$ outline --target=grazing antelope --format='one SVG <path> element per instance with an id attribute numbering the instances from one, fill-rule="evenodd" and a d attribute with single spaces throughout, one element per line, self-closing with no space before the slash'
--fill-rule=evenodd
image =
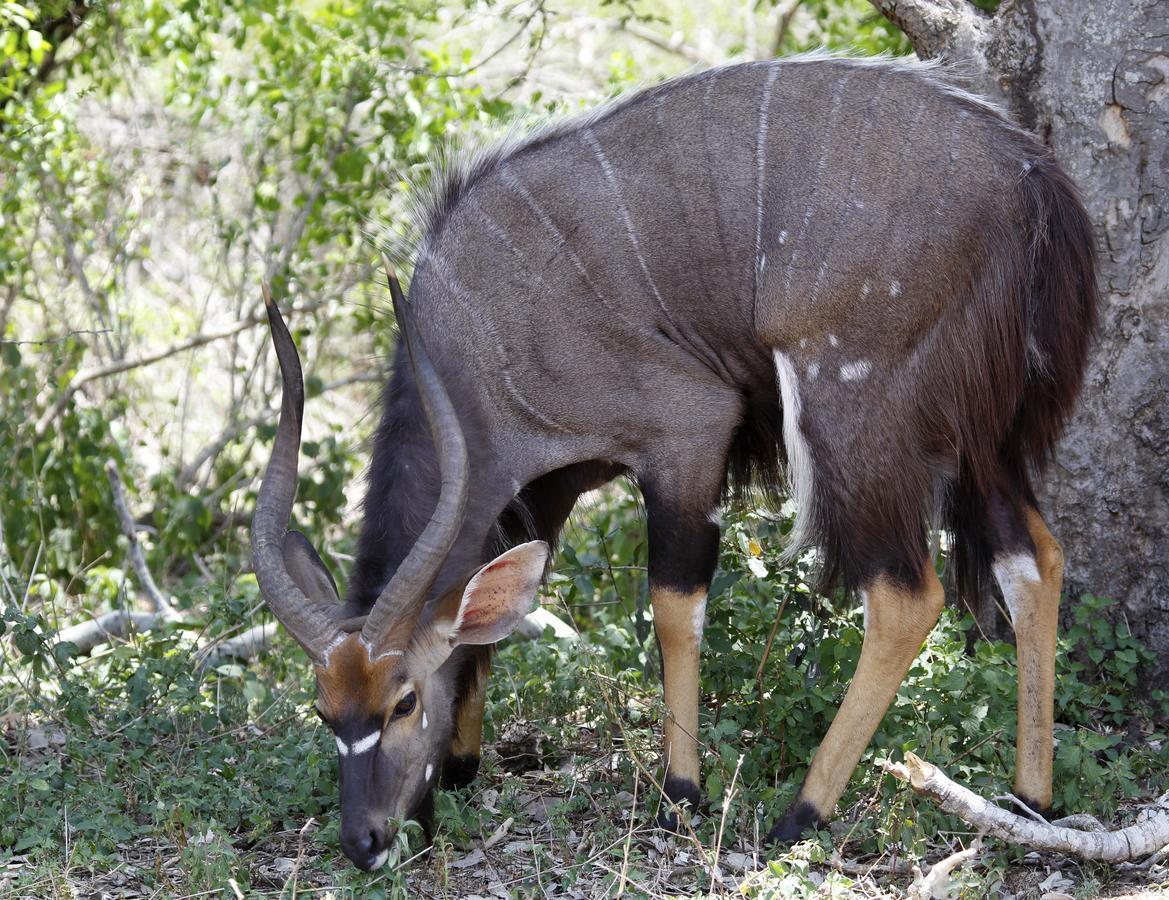
<path id="1" fill-rule="evenodd" d="M 303 395 L 297 352 L 273 304 L 267 306 L 284 384 L 282 417 L 254 517 L 254 564 L 265 599 L 315 664 L 318 711 L 335 735 L 339 755 L 342 847 L 365 870 L 387 859 L 387 818 L 426 814 L 436 780 L 464 784 L 477 772 L 489 649 L 528 613 L 557 535 L 580 494 L 626 472 L 635 476 L 645 500 L 652 609 L 665 672 L 664 787 L 670 801 L 699 802 L 698 668 L 707 592 L 717 560 L 719 502 L 736 487 L 778 490 L 783 472 L 800 510 L 789 554 L 816 547 L 826 583 L 860 594 L 866 633 L 856 675 L 794 801 L 770 830 L 769 839 L 786 841 L 828 817 L 943 605 L 943 590 L 928 556 L 928 528 L 938 514 L 953 536 L 958 588 L 968 598 L 994 578 L 1006 601 L 1019 643 L 1017 792 L 1035 810 L 1051 805 L 1053 659 L 1063 559 L 1037 508 L 1032 479 L 1049 456 L 1079 389 L 1096 314 L 1093 237 L 1071 182 L 1040 143 L 928 64 L 818 57 L 733 65 L 673 81 L 452 166 L 430 200 L 407 302 L 389 275 L 401 336 L 370 465 L 364 524 L 345 602 L 312 546 L 287 528 L 295 484 Z"/>

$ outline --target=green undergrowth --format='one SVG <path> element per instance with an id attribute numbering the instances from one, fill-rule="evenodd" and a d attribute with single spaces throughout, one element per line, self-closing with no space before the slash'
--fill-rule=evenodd
<path id="1" fill-rule="evenodd" d="M 22 583 L 11 566 L 4 577 L 24 603 L 4 608 L 2 689 L 5 733 L 0 741 L 0 860 L 27 859 L 46 869 L 99 872 L 123 863 L 134 847 L 153 844 L 184 860 L 185 889 L 222 886 L 229 877 L 246 889 L 257 857 L 299 853 L 298 832 L 312 818 L 306 876 L 322 864 L 352 887 L 367 877 L 338 863 L 336 768 L 330 737 L 307 712 L 313 685 L 304 657 L 284 636 L 256 666 L 229 665 L 200 677 L 190 655 L 194 642 L 239 621 L 258 600 L 252 576 L 236 578 L 227 597 L 201 589 L 186 598 L 191 608 L 205 610 L 201 623 L 141 635 L 82 658 L 54 639 L 55 608 L 64 600 L 45 578 Z M 439 795 L 440 860 L 486 835 L 506 816 L 523 817 L 533 771 L 562 788 L 544 808 L 552 828 L 569 834 L 589 804 L 637 791 L 640 815 L 648 824 L 657 803 L 657 737 L 661 716 L 657 652 L 644 585 L 644 533 L 631 493 L 616 489 L 594 504 L 569 532 L 545 599 L 580 628 L 584 641 L 508 641 L 495 656 L 485 736 L 489 748 L 480 782 L 498 785 L 499 800 L 488 809 L 472 791 Z M 855 668 L 863 636 L 859 616 L 808 591 L 805 569 L 773 566 L 787 520 L 753 511 L 734 515 L 726 530 L 721 566 L 712 591 L 705 642 L 701 730 L 707 807 L 694 822 L 693 836 L 705 850 L 727 849 L 765 829 L 793 795 Z M 913 796 L 880 771 L 879 762 L 914 751 L 985 797 L 1008 792 L 1013 765 L 1015 652 L 1011 644 L 981 641 L 966 650 L 969 619 L 946 610 L 852 780 L 840 807 L 842 823 L 773 862 L 770 878 L 785 884 L 829 853 L 871 858 L 884 853 L 920 858 L 937 849 L 939 835 L 969 830 Z M 1109 601 L 1086 596 L 1072 604 L 1072 625 L 1061 633 L 1056 698 L 1056 806 L 1064 812 L 1089 812 L 1108 822 L 1124 816 L 1126 802 L 1148 797 L 1169 761 L 1163 729 L 1166 695 L 1140 683 L 1152 656 L 1127 630 L 1105 624 Z M 92 596 L 115 601 L 126 584 L 119 569 L 93 569 L 86 575 Z M 410 866 L 379 878 L 380 891 L 404 885 Z M 170 876 L 146 866 L 138 877 L 165 887 Z"/>

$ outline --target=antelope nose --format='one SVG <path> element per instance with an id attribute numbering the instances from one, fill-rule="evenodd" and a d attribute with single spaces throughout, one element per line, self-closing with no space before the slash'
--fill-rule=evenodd
<path id="1" fill-rule="evenodd" d="M 376 828 L 366 825 L 351 829 L 342 829 L 341 842 L 344 853 L 360 869 L 369 871 L 379 868 L 386 862 L 388 855 L 388 840 L 385 828 Z"/>

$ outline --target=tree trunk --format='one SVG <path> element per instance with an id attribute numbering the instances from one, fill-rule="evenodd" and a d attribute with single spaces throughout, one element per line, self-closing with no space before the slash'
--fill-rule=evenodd
<path id="1" fill-rule="evenodd" d="M 1158 679 L 1169 677 L 1169 327 L 1169 6 L 1164 0 L 1008 0 L 990 17 L 961 0 L 873 0 L 875 6 L 906 32 L 920 57 L 945 57 L 969 71 L 975 88 L 1003 101 L 1023 123 L 1050 145 L 1081 191 L 1096 228 L 1100 255 L 1101 337 L 1092 356 L 1081 401 L 1046 480 L 1045 511 L 1067 557 L 1067 596 L 1088 592 L 1118 599 L 1117 615 L 1158 654 Z"/>

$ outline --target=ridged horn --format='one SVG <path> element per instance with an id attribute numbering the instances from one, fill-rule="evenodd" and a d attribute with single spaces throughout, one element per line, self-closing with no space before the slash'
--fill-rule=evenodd
<path id="1" fill-rule="evenodd" d="M 283 544 L 295 495 L 304 401 L 302 371 L 296 347 L 265 282 L 262 287 L 270 329 L 280 368 L 282 384 L 282 407 L 270 459 L 259 491 L 252 523 L 252 552 L 253 564 L 262 595 L 274 615 L 301 645 L 314 663 L 323 663 L 329 647 L 341 636 L 341 632 L 320 606 L 311 602 L 289 575 L 283 557 Z"/>
<path id="2" fill-rule="evenodd" d="M 468 492 L 467 451 L 457 415 L 438 375 L 424 349 L 407 310 L 401 289 L 388 259 L 382 255 L 398 324 L 401 331 L 438 456 L 441 483 L 440 494 L 431 519 L 371 609 L 362 630 L 363 640 L 380 650 L 404 649 L 427 599 L 428 593 L 457 536 L 462 520 Z"/>

